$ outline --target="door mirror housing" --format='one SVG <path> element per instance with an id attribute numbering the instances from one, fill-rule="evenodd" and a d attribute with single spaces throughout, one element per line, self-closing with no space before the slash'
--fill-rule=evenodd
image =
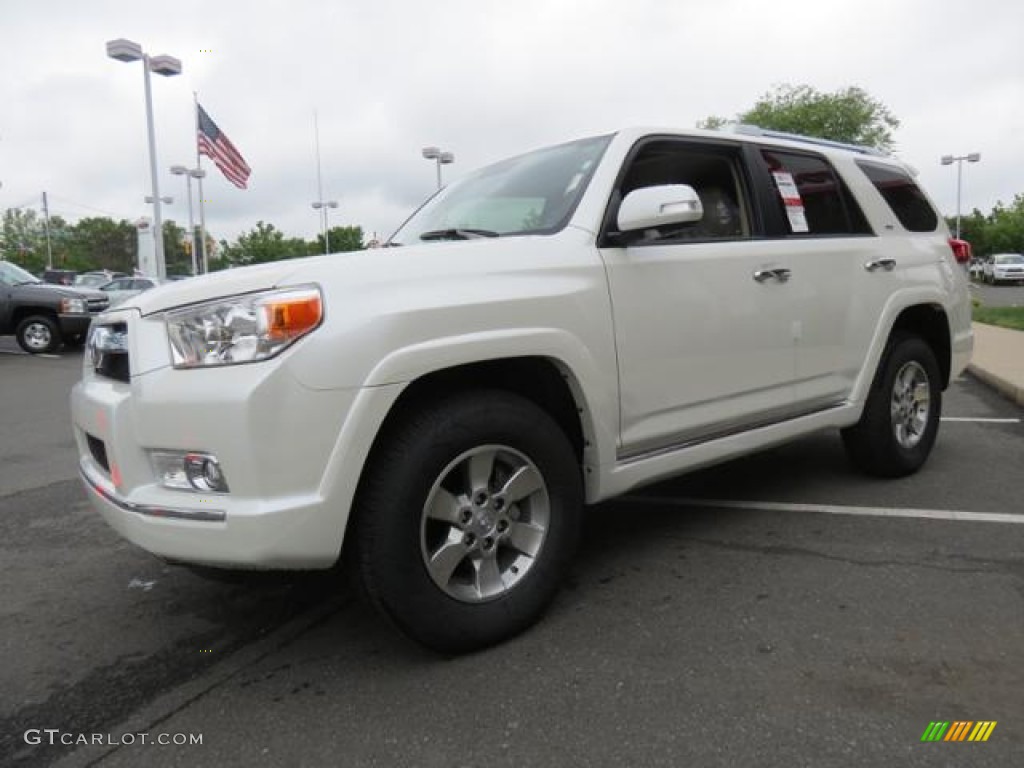
<path id="1" fill-rule="evenodd" d="M 703 207 L 700 199 L 695 190 L 689 185 L 661 185 L 637 189 L 627 194 L 620 205 L 617 217 L 617 226 L 620 232 L 629 232 L 668 225 L 700 221 L 703 216 Z"/>

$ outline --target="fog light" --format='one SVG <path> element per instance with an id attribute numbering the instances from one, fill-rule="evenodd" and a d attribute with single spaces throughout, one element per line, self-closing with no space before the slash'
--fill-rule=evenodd
<path id="1" fill-rule="evenodd" d="M 227 484 L 216 458 L 212 455 L 195 453 L 185 455 L 184 464 L 186 474 L 191 485 L 198 490 L 222 493 L 228 492 Z"/>
<path id="2" fill-rule="evenodd" d="M 216 457 L 210 454 L 195 452 L 179 452 L 155 451 L 151 453 L 152 463 L 159 482 L 165 487 L 184 490 L 218 493 L 229 493 L 229 488 L 225 476 Z"/>

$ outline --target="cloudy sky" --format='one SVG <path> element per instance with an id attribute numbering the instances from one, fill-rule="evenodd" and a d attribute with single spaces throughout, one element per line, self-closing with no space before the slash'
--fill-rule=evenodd
<path id="1" fill-rule="evenodd" d="M 438 145 L 457 156 L 445 178 L 522 151 L 634 124 L 689 127 L 710 114 L 732 117 L 777 83 L 808 84 L 824 91 L 858 85 L 887 105 L 903 124 L 896 134 L 899 155 L 919 169 L 923 184 L 947 215 L 955 213 L 956 169 L 939 165 L 940 155 L 981 152 L 982 162 L 964 167 L 963 210 L 986 210 L 1024 190 L 1024 4 L 1013 0 L 464 0 L 178 0 L 166 3 L 108 0 L 1 0 L 0 10 L 0 207 L 38 207 L 42 190 L 49 192 L 52 211 L 73 220 L 93 214 L 133 220 L 148 213 L 149 173 L 141 63 L 124 64 L 105 57 L 105 41 L 121 37 L 138 41 L 149 54 L 169 53 L 183 60 L 183 75 L 152 80 L 161 193 L 176 197 L 164 217 L 187 223 L 184 180 L 166 172 L 172 164 L 195 164 L 193 92 L 253 168 L 249 190 L 236 190 L 205 157 L 207 226 L 216 238 L 231 240 L 263 219 L 293 235 L 311 237 L 318 231 L 314 111 L 319 119 L 324 197 L 340 201 L 330 221 L 388 235 L 435 186 L 434 166 L 419 155 L 423 145 Z"/>

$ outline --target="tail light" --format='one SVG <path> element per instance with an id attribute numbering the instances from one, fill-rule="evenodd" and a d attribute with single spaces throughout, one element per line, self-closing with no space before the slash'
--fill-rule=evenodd
<path id="1" fill-rule="evenodd" d="M 954 257 L 958 264 L 967 264 L 971 260 L 972 254 L 972 250 L 970 244 L 965 240 L 950 237 L 949 244 L 953 252 Z"/>

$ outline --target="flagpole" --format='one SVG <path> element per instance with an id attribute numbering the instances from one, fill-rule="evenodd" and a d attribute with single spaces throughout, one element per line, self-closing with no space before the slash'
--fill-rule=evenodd
<path id="1" fill-rule="evenodd" d="M 200 247 L 202 270 L 204 274 L 209 271 L 206 247 L 205 206 L 205 202 L 203 198 L 203 177 L 197 177 L 199 201 L 200 227 Z M 197 170 L 201 168 L 201 156 L 199 148 L 199 117 L 198 112 L 199 108 L 198 101 L 197 92 L 193 92 L 194 100 L 196 155 L 197 158 L 196 165 Z M 196 246 L 193 241 L 193 248 Z M 193 237 L 195 233 L 191 233 Z"/>

